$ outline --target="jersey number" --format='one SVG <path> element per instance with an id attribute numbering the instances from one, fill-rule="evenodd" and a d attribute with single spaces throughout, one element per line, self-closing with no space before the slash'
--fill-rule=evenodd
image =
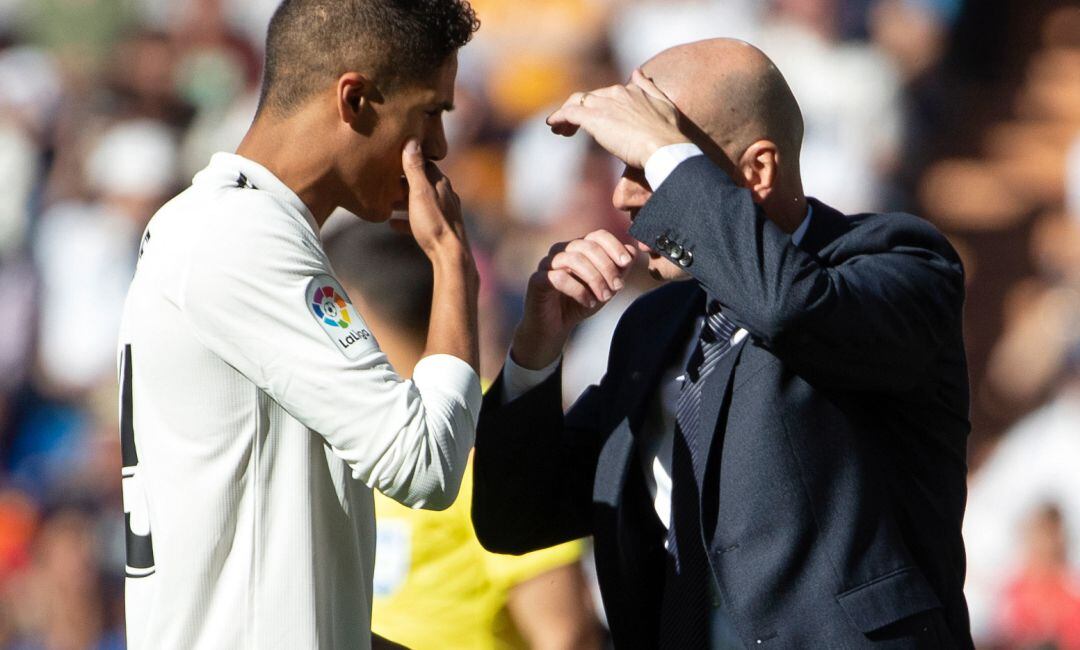
<path id="1" fill-rule="evenodd" d="M 126 534 L 126 575 L 130 578 L 139 578 L 151 575 L 155 572 L 155 564 L 148 508 L 138 474 L 138 457 L 135 443 L 133 425 L 132 366 L 131 345 L 127 344 L 122 352 L 120 385 L 121 389 L 121 415 L 120 419 L 122 462 L 122 486 Z"/>

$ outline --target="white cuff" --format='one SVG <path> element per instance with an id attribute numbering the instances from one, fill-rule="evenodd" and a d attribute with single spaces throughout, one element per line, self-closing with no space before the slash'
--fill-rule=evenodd
<path id="1" fill-rule="evenodd" d="M 692 143 L 678 143 L 661 147 L 646 161 L 644 169 L 645 177 L 653 192 L 657 191 L 662 184 L 668 177 L 681 163 L 690 158 L 704 154 L 698 146 Z"/>
<path id="2" fill-rule="evenodd" d="M 503 369 L 503 385 L 502 404 L 510 403 L 545 381 L 557 370 L 561 357 L 549 365 L 539 370 L 533 370 L 525 368 L 514 362 L 509 352 Z"/>
<path id="3" fill-rule="evenodd" d="M 447 354 L 434 354 L 422 358 L 416 365 L 413 371 L 412 380 L 423 396 L 425 389 L 434 388 L 440 394 L 451 397 L 468 411 L 474 422 L 478 421 L 482 400 L 482 388 L 478 374 L 469 364 L 455 356 Z"/>

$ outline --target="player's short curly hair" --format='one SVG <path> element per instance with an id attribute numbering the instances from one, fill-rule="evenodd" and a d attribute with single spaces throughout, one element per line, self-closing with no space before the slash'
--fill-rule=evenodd
<path id="1" fill-rule="evenodd" d="M 383 90 L 420 80 L 433 73 L 455 52 L 470 40 L 480 24 L 468 0 L 283 0 L 270 21 L 267 39 L 265 68 L 259 110 L 268 109 L 281 116 L 290 113 L 315 92 L 346 72 L 357 71 L 372 75 Z"/>

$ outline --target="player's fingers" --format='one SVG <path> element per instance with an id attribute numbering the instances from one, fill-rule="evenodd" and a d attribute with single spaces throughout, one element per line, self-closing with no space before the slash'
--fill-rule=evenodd
<path id="1" fill-rule="evenodd" d="M 627 248 L 615 235 L 608 231 L 604 230 L 597 230 L 586 235 L 585 239 L 596 243 L 601 246 L 616 263 L 622 268 L 626 268 L 630 266 L 636 254 L 636 249 L 631 248 L 629 254 Z"/>
<path id="2" fill-rule="evenodd" d="M 402 155 L 402 165 L 409 188 L 410 197 L 435 199 L 435 190 L 433 186 L 433 182 L 429 177 L 429 171 L 427 163 L 423 155 L 418 140 L 410 139 L 405 145 Z"/>
<path id="3" fill-rule="evenodd" d="M 567 250 L 555 256 L 552 260 L 551 270 L 566 270 L 586 284 L 597 299 L 606 301 L 610 299 L 613 294 L 606 281 L 603 274 L 599 271 L 589 258 L 582 254 Z"/>
<path id="4" fill-rule="evenodd" d="M 440 176 L 434 185 L 437 196 L 439 200 L 439 204 L 445 208 L 455 209 L 459 204 L 459 200 L 453 189 L 449 178 L 443 175 L 439 172 Z M 435 167 L 434 163 L 429 163 L 431 167 Z"/>
<path id="5" fill-rule="evenodd" d="M 557 291 L 573 300 L 578 304 L 589 309 L 595 308 L 598 303 L 592 293 L 580 280 L 564 270 L 552 270 L 547 272 L 547 280 Z"/>
<path id="6" fill-rule="evenodd" d="M 622 289 L 621 268 L 604 248 L 596 242 L 585 239 L 571 241 L 566 251 L 584 255 L 601 274 L 606 285 L 613 293 Z"/>

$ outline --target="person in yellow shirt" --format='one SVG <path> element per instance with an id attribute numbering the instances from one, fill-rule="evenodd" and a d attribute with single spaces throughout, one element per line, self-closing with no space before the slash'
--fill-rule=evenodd
<path id="1" fill-rule="evenodd" d="M 522 556 L 503 556 L 486 552 L 478 542 L 471 522 L 472 472 L 469 467 L 454 505 L 443 511 L 415 511 L 375 493 L 377 536 L 372 627 L 374 633 L 417 650 L 433 649 L 506 650 L 517 648 L 552 649 L 600 648 L 601 630 L 580 562 L 585 544 L 579 540 Z M 432 268 L 411 237 L 396 234 L 384 228 L 353 221 L 330 230 L 326 237 L 326 249 L 337 276 L 395 368 L 406 377 L 422 355 L 430 311 Z"/>

